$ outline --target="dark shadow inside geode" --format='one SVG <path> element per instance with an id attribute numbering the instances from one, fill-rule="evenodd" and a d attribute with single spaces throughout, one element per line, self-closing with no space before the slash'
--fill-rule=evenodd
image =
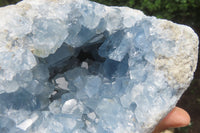
<path id="1" fill-rule="evenodd" d="M 98 51 L 98 50 L 102 43 L 95 43 L 97 44 L 92 44 L 88 46 L 83 46 L 78 48 L 74 48 L 75 53 L 71 57 L 67 57 L 63 59 L 59 60 L 53 64 L 49 65 L 48 69 L 49 71 L 49 82 L 56 86 L 54 79 L 57 75 L 65 73 L 65 72 L 75 68 L 77 67 L 81 67 L 81 65 L 84 61 L 85 62 L 88 64 L 88 72 L 92 74 L 98 74 L 98 71 L 94 70 L 91 70 L 92 67 L 89 66 L 93 65 L 97 65 L 95 66 L 98 67 L 97 64 L 99 64 L 99 66 L 105 62 L 106 58 L 99 56 Z M 55 89 L 56 94 L 50 96 L 50 98 L 49 98 L 51 102 L 57 99 L 61 98 L 62 95 L 69 92 L 69 91 L 64 90 L 60 89 Z M 61 52 L 60 51 L 61 48 L 62 50 L 63 45 L 68 45 L 64 43 L 63 44 L 56 52 Z M 45 62 L 47 62 L 48 58 L 40 59 L 40 61 Z M 53 58 L 53 56 L 57 56 L 57 54 L 56 53 L 54 54 L 50 54 L 51 58 Z"/>
<path id="2" fill-rule="evenodd" d="M 90 65 L 91 65 L 95 62 L 101 63 L 105 62 L 106 59 L 103 57 L 99 56 L 98 51 L 98 49 L 101 45 L 101 43 L 99 43 L 97 44 L 75 48 L 75 54 L 70 57 L 65 58 L 61 60 L 60 60 L 54 64 L 49 66 L 48 68 L 49 70 L 49 76 L 50 74 L 49 81 L 51 81 L 57 74 L 61 74 L 67 71 L 76 67 L 77 67 L 81 66 L 82 62 L 87 62 L 89 66 Z M 56 55 L 54 54 L 50 55 L 52 56 Z M 59 52 L 59 50 L 55 51 L 58 52 Z M 62 45 L 66 45 L 65 43 Z M 62 47 L 58 49 L 62 49 Z M 45 58 L 44 60 L 46 60 Z"/>
<path id="3" fill-rule="evenodd" d="M 90 44 L 84 45 L 81 47 L 75 48 L 71 48 L 75 51 L 73 55 L 69 57 L 63 58 L 48 66 L 49 74 L 49 82 L 56 86 L 55 82 L 55 78 L 57 75 L 61 75 L 68 71 L 69 71 L 77 67 L 81 67 L 81 65 L 84 61 L 88 66 L 87 70 L 89 75 L 101 75 L 111 81 L 115 81 L 115 77 L 120 77 L 127 73 L 128 65 L 128 57 L 129 59 L 128 53 L 121 62 L 109 59 L 105 57 L 101 57 L 99 54 L 99 49 L 105 41 L 101 41 L 101 43 L 97 42 L 94 42 Z M 55 89 L 55 95 L 50 96 L 50 100 L 51 102 L 57 99 L 61 98 L 62 95 L 69 92 L 69 91 L 64 90 L 60 89 Z M 61 47 L 53 54 L 50 55 L 52 60 L 55 56 L 59 56 L 58 52 L 59 52 L 64 48 L 62 47 L 70 46 L 65 43 L 63 43 Z M 49 57 L 45 58 L 40 60 L 42 60 L 48 64 Z M 117 74 L 116 71 L 120 71 Z"/>

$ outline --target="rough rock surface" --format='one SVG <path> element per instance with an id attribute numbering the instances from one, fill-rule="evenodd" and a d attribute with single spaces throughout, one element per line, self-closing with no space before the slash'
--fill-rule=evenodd
<path id="1" fill-rule="evenodd" d="M 3 133 L 113 133 L 150 133 L 158 122 L 174 107 L 177 101 L 188 86 L 193 78 L 193 74 L 196 68 L 198 51 L 198 37 L 190 27 L 173 23 L 169 21 L 152 17 L 146 16 L 140 11 L 124 7 L 110 7 L 85 0 L 25 0 L 15 5 L 11 5 L 6 7 L 0 8 L 0 15 L 1 19 L 0 24 L 0 132 Z"/>

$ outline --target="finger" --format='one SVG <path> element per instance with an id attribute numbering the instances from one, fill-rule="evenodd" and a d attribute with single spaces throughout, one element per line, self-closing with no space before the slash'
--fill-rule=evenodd
<path id="1" fill-rule="evenodd" d="M 152 133 L 158 133 L 168 128 L 183 127 L 189 125 L 190 121 L 190 117 L 188 113 L 184 110 L 178 107 L 176 107 L 161 121 L 155 129 L 156 130 Z"/>

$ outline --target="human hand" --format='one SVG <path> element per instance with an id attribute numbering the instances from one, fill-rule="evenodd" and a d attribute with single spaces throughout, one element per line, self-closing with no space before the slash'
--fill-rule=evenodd
<path id="1" fill-rule="evenodd" d="M 160 120 L 162 121 L 158 124 L 153 133 L 159 133 L 164 130 L 169 128 L 173 128 L 182 127 L 189 125 L 190 121 L 190 117 L 188 113 L 184 110 L 178 107 L 176 107 L 162 120 Z"/>

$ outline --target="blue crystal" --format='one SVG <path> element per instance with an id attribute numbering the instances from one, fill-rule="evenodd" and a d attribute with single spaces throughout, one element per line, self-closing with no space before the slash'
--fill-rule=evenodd
<path id="1" fill-rule="evenodd" d="M 24 0 L 16 5 L 1 8 L 0 16 L 4 19 L 0 23 L 0 133 L 117 133 L 150 133 L 156 125 L 175 105 L 177 101 L 191 82 L 196 67 L 198 52 L 198 38 L 191 28 L 173 23 L 169 21 L 146 16 L 140 11 L 126 7 L 110 7 L 85 0 Z"/>

